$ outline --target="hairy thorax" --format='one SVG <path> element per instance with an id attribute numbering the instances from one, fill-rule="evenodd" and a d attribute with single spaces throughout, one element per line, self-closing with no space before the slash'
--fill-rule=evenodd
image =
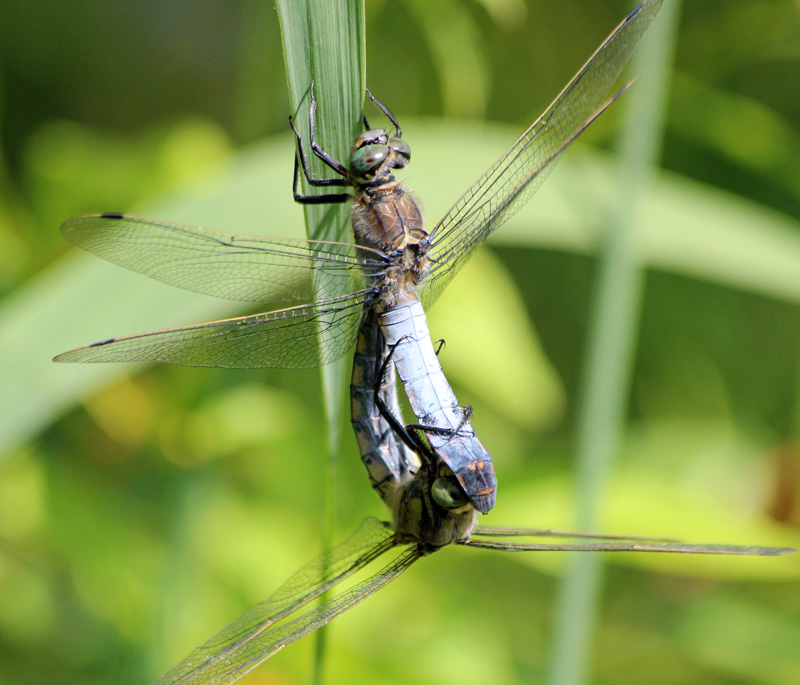
<path id="1" fill-rule="evenodd" d="M 380 308 L 391 308 L 417 298 L 416 291 L 428 273 L 427 251 L 428 245 L 428 236 L 422 211 L 415 197 L 403 188 L 402 182 L 392 181 L 373 187 L 361 187 L 356 194 L 352 215 L 353 228 L 357 244 L 380 251 L 392 258 L 393 262 L 381 284 Z"/>

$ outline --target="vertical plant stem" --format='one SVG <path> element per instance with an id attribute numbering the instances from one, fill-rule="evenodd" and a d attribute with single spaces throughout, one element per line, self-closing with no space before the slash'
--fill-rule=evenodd
<path id="1" fill-rule="evenodd" d="M 310 84 L 314 81 L 317 106 L 317 140 L 326 151 L 342 163 L 348 163 L 352 141 L 361 128 L 361 112 L 366 83 L 364 13 L 364 0 L 327 0 L 321 3 L 310 0 L 277 0 L 276 5 L 280 19 L 288 83 L 294 120 L 307 146 L 309 133 L 308 118 L 310 99 Z M 341 360 L 323 368 L 324 403 L 329 437 L 329 467 L 326 479 L 325 505 L 323 531 L 323 551 L 330 549 L 335 525 L 336 501 L 336 468 L 340 443 L 344 391 L 350 360 Z M 304 205 L 308 238 L 352 243 L 348 203 L 330 205 Z M 316 631 L 316 641 L 313 682 L 322 683 L 325 646 L 325 629 Z M 329 178 L 332 172 L 306 148 L 312 174 L 319 178 Z M 312 192 L 304 183 L 302 192 L 308 194 Z"/>
<path id="2" fill-rule="evenodd" d="M 661 13 L 635 55 L 633 63 L 637 81 L 625 99 L 625 114 L 620 145 L 620 178 L 618 198 L 602 253 L 585 366 L 583 393 L 577 424 L 577 527 L 581 530 L 596 529 L 602 495 L 607 486 L 618 448 L 628 402 L 629 382 L 635 357 L 643 274 L 637 249 L 636 228 L 641 200 L 649 184 L 660 150 L 669 67 L 679 11 L 679 0 L 664 3 Z M 559 591 L 550 682 L 555 685 L 573 685 L 586 682 L 602 577 L 601 555 L 573 554 Z"/>

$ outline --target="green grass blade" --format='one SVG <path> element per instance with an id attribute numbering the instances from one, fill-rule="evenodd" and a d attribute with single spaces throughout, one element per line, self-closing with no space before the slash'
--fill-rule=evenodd
<path id="1" fill-rule="evenodd" d="M 679 2 L 671 2 L 666 6 L 636 55 L 634 71 L 641 76 L 626 102 L 626 113 L 621 141 L 620 187 L 619 200 L 601 256 L 599 280 L 590 333 L 577 431 L 578 495 L 577 530 L 598 529 L 597 513 L 612 470 L 627 403 L 629 384 L 635 354 L 640 302 L 643 288 L 643 264 L 637 248 L 636 226 L 639 220 L 643 191 L 650 181 L 661 143 L 668 73 L 677 26 Z M 571 555 L 567 573 L 560 588 L 551 679 L 557 685 L 586 683 L 601 583 L 602 557 L 593 555 Z"/>
<path id="2" fill-rule="evenodd" d="M 315 82 L 314 94 L 317 104 L 317 140 L 325 150 L 341 163 L 347 165 L 353 140 L 362 127 L 361 114 L 365 85 L 365 13 L 363 0 L 332 0 L 322 3 L 311 0 L 278 0 L 277 6 L 281 27 L 288 85 L 295 124 L 308 143 L 308 108 L 310 104 L 310 83 Z M 329 550 L 333 539 L 335 515 L 336 471 L 341 435 L 343 396 L 351 360 L 343 359 L 323 368 L 323 381 L 330 449 L 329 470 L 327 480 L 325 527 L 323 533 L 323 551 Z M 349 212 L 350 202 L 332 205 L 304 205 L 307 234 L 310 238 L 348 242 L 352 241 Z M 325 628 L 318 631 L 313 682 L 322 682 L 325 645 Z M 306 148 L 313 175 L 318 178 L 331 178 L 332 172 Z M 302 192 L 308 194 L 312 191 L 304 181 Z"/>
<path id="3" fill-rule="evenodd" d="M 365 49 L 363 0 L 338 0 L 318 4 L 309 0 L 279 0 L 276 4 L 280 18 L 288 85 L 295 124 L 308 142 L 308 109 L 310 102 L 310 84 L 314 80 L 317 104 L 318 142 L 336 159 L 347 165 L 353 138 L 361 129 L 361 115 L 365 84 Z M 310 238 L 352 242 L 348 202 L 335 205 L 304 205 L 307 233 Z M 323 372 L 332 449 L 339 443 L 340 410 L 344 375 L 347 361 L 325 367 Z M 333 172 L 306 149 L 312 172 L 317 178 L 330 178 Z M 311 192 L 304 182 L 303 193 Z"/>

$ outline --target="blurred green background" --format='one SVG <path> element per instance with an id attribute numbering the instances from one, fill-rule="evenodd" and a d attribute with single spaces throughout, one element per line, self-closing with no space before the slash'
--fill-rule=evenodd
<path id="1" fill-rule="evenodd" d="M 97 211 L 128 211 L 240 233 L 301 237 L 303 212 L 291 202 L 292 143 L 286 127 L 288 104 L 277 19 L 269 2 L 30 1 L 0 5 L 0 537 L 0 683 L 137 683 L 150 681 L 250 605 L 265 598 L 319 550 L 328 449 L 318 370 L 221 371 L 172 367 L 56 366 L 48 360 L 60 351 L 115 335 L 243 313 L 242 306 L 180 292 L 78 253 L 58 234 L 59 223 L 73 215 Z M 800 6 L 789 0 L 684 1 L 668 106 L 662 171 L 644 202 L 640 248 L 648 266 L 627 428 L 602 516 L 602 530 L 715 542 L 798 545 L 800 541 Z M 570 528 L 573 518 L 574 429 L 600 234 L 617 194 L 611 150 L 620 121 L 618 105 L 582 137 L 533 201 L 476 256 L 429 315 L 433 334 L 448 340 L 441 361 L 462 403 L 475 406 L 474 425 L 497 461 L 499 500 L 486 524 Z M 630 8 L 625 1 L 373 0 L 367 3 L 368 85 L 399 117 L 415 157 L 407 175 L 433 222 L 542 110 Z M 449 548 L 419 563 L 400 580 L 334 623 L 329 638 L 329 682 L 540 683 L 549 666 L 556 590 L 566 555 L 513 555 Z M 797 683 L 800 677 L 800 560 L 623 556 L 609 557 L 591 681 L 609 683 Z M 337 540 L 347 536 L 366 515 L 382 516 L 347 428 L 337 473 Z M 266 663 L 243 683 L 305 683 L 310 679 L 313 641 L 305 639 Z"/>

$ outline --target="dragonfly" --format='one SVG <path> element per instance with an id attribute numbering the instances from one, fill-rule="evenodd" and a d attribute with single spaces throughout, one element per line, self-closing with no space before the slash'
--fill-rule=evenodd
<path id="1" fill-rule="evenodd" d="M 776 556 L 796 551 L 788 548 L 685 543 L 672 540 L 624 536 L 583 534 L 551 530 L 476 526 L 476 510 L 450 468 L 421 438 L 413 439 L 413 429 L 402 426 L 401 414 L 393 403 L 396 396 L 393 376 L 386 373 L 393 350 L 385 345 L 375 312 L 369 314 L 359 334 L 351 395 L 354 421 L 363 460 L 375 489 L 393 516 L 391 523 L 368 518 L 348 541 L 304 567 L 267 600 L 255 605 L 197 649 L 157 681 L 157 685 L 233 683 L 288 646 L 358 605 L 402 574 L 419 559 L 452 545 L 509 552 L 577 551 L 612 552 L 626 551 L 703 554 Z M 313 602 L 360 572 L 375 567 L 364 580 L 358 581 L 336 596 L 314 607 Z M 549 542 L 570 537 L 578 542 Z M 519 541 L 527 537 L 538 541 Z"/>
<path id="2" fill-rule="evenodd" d="M 569 146 L 619 95 L 605 99 L 636 45 L 660 9 L 662 0 L 646 0 L 628 15 L 530 128 L 477 180 L 429 232 L 417 203 L 392 173 L 410 162 L 410 150 L 392 113 L 368 93 L 370 98 L 395 126 L 394 137 L 382 129 L 368 129 L 356 139 L 349 167 L 339 163 L 316 144 L 313 85 L 310 111 L 310 148 L 337 176 L 323 180 L 311 176 L 299 134 L 294 177 L 295 200 L 309 203 L 353 201 L 354 244 L 241 236 L 122 214 L 104 214 L 71 219 L 61 229 L 71 242 L 111 262 L 169 284 L 208 295 L 269 305 L 275 309 L 252 315 L 109 339 L 56 356 L 58 362 L 122 362 L 143 361 L 232 368 L 303 367 L 331 363 L 351 349 L 366 315 L 375 310 L 387 345 L 394 350 L 393 365 L 403 384 L 413 410 L 434 451 L 449 466 L 476 509 L 485 514 L 495 505 L 496 480 L 492 459 L 471 426 L 471 409 L 459 406 L 438 362 L 427 328 L 425 309 L 430 307 L 479 245 L 534 195 Z M 298 192 L 298 161 L 310 187 L 326 187 L 326 194 L 305 196 Z M 351 193 L 330 193 L 329 188 L 351 186 Z"/>

